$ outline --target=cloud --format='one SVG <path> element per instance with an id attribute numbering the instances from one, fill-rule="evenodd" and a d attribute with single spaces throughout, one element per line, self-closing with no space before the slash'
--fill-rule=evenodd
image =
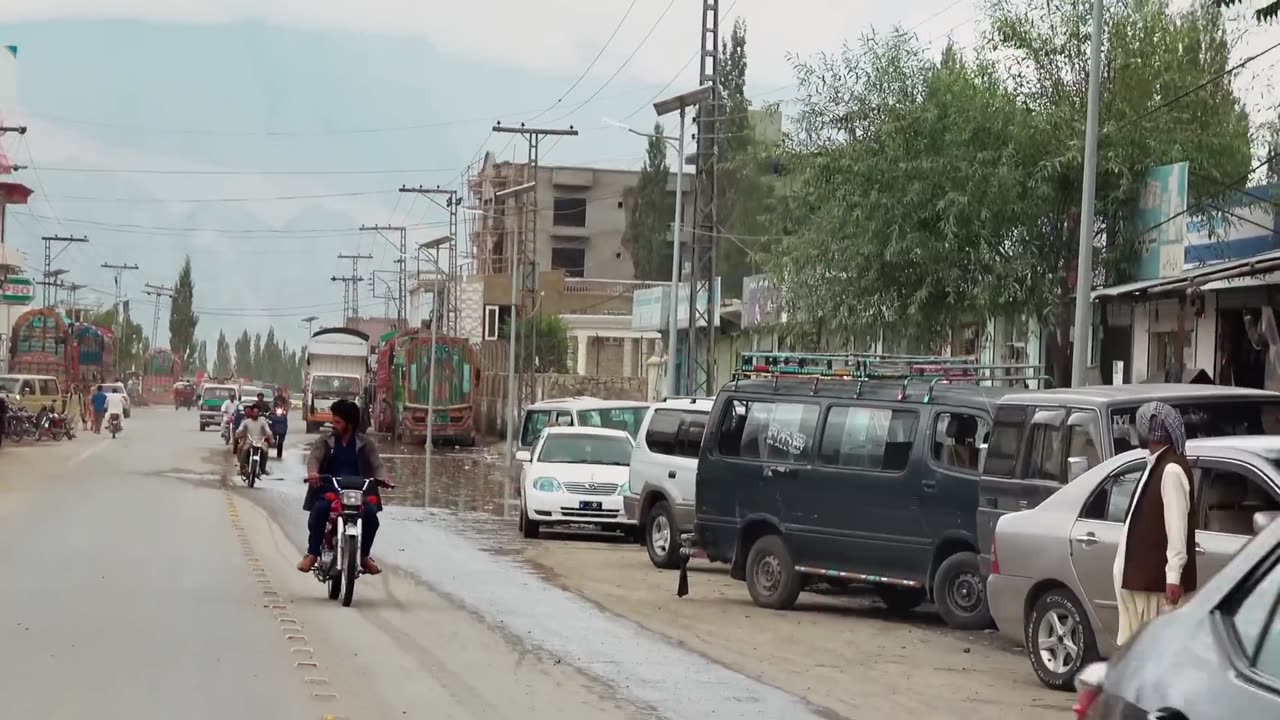
<path id="1" fill-rule="evenodd" d="M 23 3 L 7 3 L 0 10 L 0 21 L 63 19 L 126 19 L 199 24 L 249 20 L 293 27 L 335 29 L 349 32 L 421 36 L 442 50 L 461 57 L 506 64 L 530 70 L 575 76 L 586 67 L 627 10 L 630 0 L 538 0 L 490 0 L 481 4 L 412 0 L 217 0 L 41 0 Z M 901 0 L 895 3 L 853 2 L 846 0 L 797 0 L 788 4 L 774 0 L 722 0 L 725 36 L 734 16 L 748 21 L 749 55 L 754 82 L 762 90 L 792 80 L 788 54 L 805 55 L 838 48 L 841 43 L 877 28 L 883 30 L 895 24 L 917 27 L 923 39 L 945 36 L 951 27 L 962 38 L 970 37 L 976 0 Z M 701 4 L 693 0 L 672 0 L 669 12 L 663 0 L 638 0 L 583 88 L 588 90 L 626 63 L 619 77 L 649 83 L 665 84 L 699 50 Z M 661 16 L 662 20 L 631 61 L 625 62 Z M 685 71 L 689 85 L 696 83 L 697 62 Z"/>

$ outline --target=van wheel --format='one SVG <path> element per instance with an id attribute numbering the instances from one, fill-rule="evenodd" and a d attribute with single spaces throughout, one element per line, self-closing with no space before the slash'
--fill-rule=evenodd
<path id="1" fill-rule="evenodd" d="M 894 613 L 906 613 L 921 605 L 927 598 L 927 592 L 921 588 L 914 588 L 889 585 L 880 585 L 876 587 L 877 594 L 888 610 Z"/>
<path id="2" fill-rule="evenodd" d="M 1054 588 L 1040 596 L 1032 607 L 1024 628 L 1025 646 L 1034 671 L 1044 685 L 1055 690 L 1071 690 L 1074 685 L 1074 678 L 1081 668 L 1097 660 L 1098 654 L 1096 639 L 1085 609 L 1075 595 L 1065 588 Z"/>
<path id="3" fill-rule="evenodd" d="M 964 630 L 981 630 L 992 626 L 993 622 L 987 602 L 984 582 L 979 567 L 977 554 L 972 552 L 961 552 L 948 557 L 938 569 L 934 578 L 933 594 L 939 613 L 949 627 Z"/>
<path id="4" fill-rule="evenodd" d="M 661 569 L 678 569 L 680 546 L 673 510 L 667 501 L 658 501 L 649 511 L 646 517 L 644 538 L 649 557 L 654 566 Z"/>
<path id="5" fill-rule="evenodd" d="M 779 535 L 766 535 L 756 540 L 747 556 L 746 581 L 751 598 L 756 605 L 766 608 L 784 610 L 793 608 L 802 588 L 802 576 L 796 570 L 788 549 Z"/>

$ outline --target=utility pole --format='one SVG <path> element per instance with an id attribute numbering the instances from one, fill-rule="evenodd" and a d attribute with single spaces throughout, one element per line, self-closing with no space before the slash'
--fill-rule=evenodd
<path id="1" fill-rule="evenodd" d="M 78 291 L 87 287 L 86 285 L 78 283 L 68 283 L 62 286 L 68 291 L 68 306 L 70 310 L 69 315 L 71 315 L 75 321 L 80 322 L 79 316 L 77 318 L 78 304 Z"/>
<path id="2" fill-rule="evenodd" d="M 73 243 L 88 243 L 87 235 L 82 237 L 53 235 L 41 237 L 44 242 L 44 289 L 44 307 L 51 307 L 49 287 L 53 276 L 52 263 Z M 55 241 L 64 243 L 64 247 L 56 255 L 52 254 L 52 245 Z"/>
<path id="3" fill-rule="evenodd" d="M 301 322 L 306 324 L 307 334 L 308 338 L 310 338 L 312 334 L 312 325 L 315 321 L 319 319 L 318 316 L 313 315 L 301 319 Z"/>
<path id="4" fill-rule="evenodd" d="M 438 297 L 433 290 L 433 328 L 437 318 L 443 321 L 446 336 L 457 336 L 459 331 L 459 314 L 458 297 L 460 293 L 460 280 L 458 268 L 457 232 L 458 212 L 461 205 L 461 199 L 457 190 L 440 188 L 410 187 L 402 186 L 400 193 L 414 193 L 427 197 L 439 205 L 439 201 L 435 200 L 434 195 L 446 195 L 445 200 L 442 206 L 448 213 L 448 229 L 447 236 L 453 239 L 446 246 L 448 253 L 448 265 L 445 274 L 445 299 L 443 316 L 435 310 Z M 436 272 L 439 273 L 442 269 L 439 263 L 439 251 L 437 246 L 436 261 Z"/>
<path id="5" fill-rule="evenodd" d="M 1092 253 L 1094 237 L 1098 126 L 1100 91 L 1102 25 L 1103 12 L 1102 0 L 1093 0 L 1092 28 L 1085 142 L 1083 181 L 1076 289 L 1076 298 L 1071 387 L 1085 386 L 1092 326 L 1092 288 L 1093 280 Z M 1183 366 L 1183 349 L 1179 344 L 1178 368 Z"/>
<path id="6" fill-rule="evenodd" d="M 382 232 L 399 232 L 398 252 L 399 256 L 396 262 L 399 266 L 399 274 L 397 290 L 398 306 L 396 326 L 399 331 L 405 329 L 405 313 L 407 293 L 407 283 L 406 279 L 407 267 L 407 228 L 403 226 L 379 225 L 369 226 L 361 225 L 360 231 L 375 231 L 394 246 L 394 242 Z"/>
<path id="7" fill-rule="evenodd" d="M 359 276 L 359 261 L 367 259 L 371 260 L 374 256 L 366 254 L 337 254 L 338 259 L 348 259 L 352 260 L 352 270 L 351 277 Z M 359 317 L 358 287 L 353 284 L 349 299 L 345 302 L 350 308 L 350 315 L 354 317 Z M 344 325 L 346 319 L 344 316 Z"/>
<path id="8" fill-rule="evenodd" d="M 513 255 L 517 272 L 513 272 L 512 283 L 519 286 L 519 316 L 513 301 L 511 325 L 511 341 L 514 347 L 517 339 L 514 331 L 519 319 L 531 317 L 536 312 L 537 294 L 537 281 L 536 246 L 538 210 L 536 181 L 539 165 L 539 147 L 547 136 L 578 136 L 578 131 L 571 126 L 567 129 L 526 127 L 523 123 L 518 127 L 507 127 L 497 123 L 491 130 L 497 133 L 521 134 L 528 144 L 525 186 L 530 186 L 524 205 L 524 224 L 523 237 L 518 239 L 518 249 Z M 536 335 L 519 344 L 518 388 L 510 422 L 515 423 L 518 410 L 534 401 L 534 375 L 536 367 Z"/>
<path id="9" fill-rule="evenodd" d="M 114 271 L 114 280 L 115 292 L 113 306 L 115 310 L 116 330 L 116 351 L 115 366 L 118 374 L 120 371 L 121 351 L 125 341 L 124 330 L 127 326 L 124 316 L 122 301 L 121 279 L 124 272 L 138 270 L 139 266 L 135 264 L 122 264 L 102 263 L 100 267 Z"/>
<path id="10" fill-rule="evenodd" d="M 161 298 L 174 298 L 174 289 L 165 286 L 155 285 L 148 283 L 144 286 L 148 289 L 143 291 L 144 294 L 152 296 L 155 298 L 151 339 L 152 347 L 158 347 L 158 332 L 162 303 Z"/>
<path id="11" fill-rule="evenodd" d="M 330 281 L 343 283 L 344 291 L 343 326 L 347 325 L 349 319 L 351 318 L 352 298 L 358 295 L 358 283 L 365 278 L 354 274 L 350 276 L 332 276 Z"/>
<path id="12" fill-rule="evenodd" d="M 720 88 L 718 75 L 720 6 L 719 0 L 703 0 L 699 86 L 710 86 L 709 97 L 702 101 L 698 111 L 695 230 L 691 244 L 692 253 L 689 300 L 689 325 L 687 338 L 686 387 L 691 394 L 709 396 L 716 394 L 715 333 L 719 310 L 719 300 L 715 293 L 718 222 L 717 205 L 717 178 L 716 125 L 719 114 Z M 699 307 L 699 298 L 706 295 L 705 309 Z"/>

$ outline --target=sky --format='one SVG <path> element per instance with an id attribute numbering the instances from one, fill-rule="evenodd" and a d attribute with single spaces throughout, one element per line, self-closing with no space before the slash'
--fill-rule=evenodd
<path id="1" fill-rule="evenodd" d="M 0 140 L 13 162 L 34 166 L 15 177 L 37 190 L 30 207 L 11 209 L 7 241 L 39 263 L 42 234 L 89 235 L 90 243 L 70 247 L 53 265 L 101 293 L 81 298 L 109 302 L 113 279 L 102 262 L 138 264 L 122 278 L 135 318 L 151 329 L 144 283 L 171 285 L 184 255 L 193 256 L 200 337 L 212 346 L 217 333 L 262 332 L 272 326 L 295 346 L 306 338 L 299 318 L 314 313 L 323 325 L 340 322 L 343 288 L 329 279 L 352 269 L 337 253 L 374 253 L 362 271 L 394 268 L 391 245 L 360 224 L 408 224 L 412 243 L 443 235 L 444 212 L 427 201 L 396 192 L 403 185 L 458 187 L 466 166 L 486 149 L 514 159 L 518 144 L 489 132 L 494 122 L 576 127 L 582 135 L 543 147 L 543 163 L 639 168 L 645 143 L 613 125 L 619 121 L 644 130 L 653 122 L 651 100 L 696 87 L 701 7 L 699 0 L 497 0 L 477 4 L 419 0 L 28 0 L 0 4 L 0 45 L 17 45 L 16 90 L 0 87 L 0 118 L 30 126 L 27 135 Z M 723 0 L 723 33 L 740 16 L 748 26 L 748 94 L 755 102 L 786 102 L 794 93 L 792 62 L 901 24 L 939 51 L 949 38 L 968 46 L 982 28 L 977 0 L 794 0 Z M 365 283 L 361 309 L 382 309 Z"/>

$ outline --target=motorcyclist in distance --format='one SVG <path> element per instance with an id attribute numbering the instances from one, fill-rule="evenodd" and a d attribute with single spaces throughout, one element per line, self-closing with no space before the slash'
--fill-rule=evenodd
<path id="1" fill-rule="evenodd" d="M 260 417 L 257 404 L 252 404 L 246 407 L 246 416 L 237 429 L 236 435 L 239 441 L 237 452 L 240 470 L 242 474 L 246 471 L 251 444 L 250 440 L 261 442 L 267 447 L 271 446 L 273 437 L 269 424 L 265 418 Z M 267 453 L 263 453 L 261 471 L 264 476 L 267 472 L 266 461 Z"/>

